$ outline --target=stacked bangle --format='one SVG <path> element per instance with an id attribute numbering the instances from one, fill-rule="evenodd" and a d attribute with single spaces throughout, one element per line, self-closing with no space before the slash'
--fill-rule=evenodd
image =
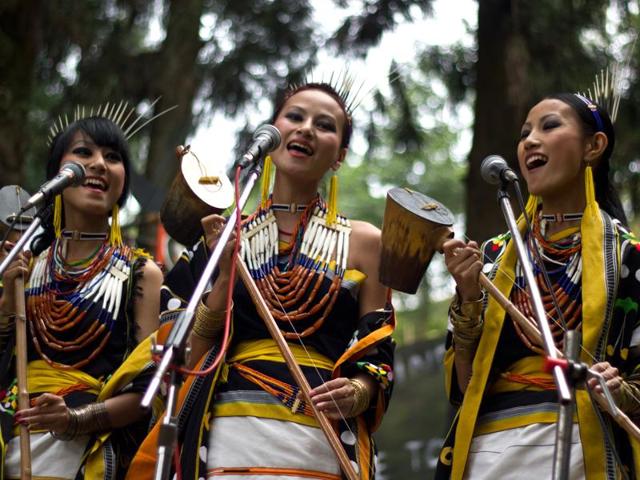
<path id="1" fill-rule="evenodd" d="M 13 329 L 15 322 L 16 314 L 12 312 L 7 312 L 0 309 L 0 336 L 8 333 Z"/>
<path id="2" fill-rule="evenodd" d="M 192 331 L 196 336 L 209 340 L 216 338 L 224 327 L 224 322 L 226 315 L 226 310 L 220 311 L 212 311 L 201 300 L 196 309 L 195 316 L 195 320 Z"/>
<path id="3" fill-rule="evenodd" d="M 96 432 L 103 432 L 111 429 L 111 424 L 104 401 L 99 403 L 94 403 L 75 408 L 69 409 L 69 423 L 67 428 L 64 432 L 59 434 L 51 432 L 52 436 L 57 439 L 67 441 L 77 438 L 78 436 Z"/>
<path id="4" fill-rule="evenodd" d="M 622 380 L 619 390 L 620 390 L 617 403 L 622 411 L 628 414 L 632 417 L 636 417 L 640 416 L 640 389 L 634 381 Z"/>
<path id="5" fill-rule="evenodd" d="M 368 409 L 370 401 L 369 393 L 366 386 L 362 381 L 358 379 L 353 378 L 348 380 L 354 389 L 354 402 L 350 411 L 349 414 L 350 417 L 355 417 L 366 411 Z"/>
<path id="6" fill-rule="evenodd" d="M 457 350 L 461 350 L 475 352 L 478 340 L 482 332 L 483 325 L 482 312 L 485 298 L 483 293 L 483 297 L 477 300 L 465 302 L 460 302 L 459 297 L 456 295 L 450 307 L 449 312 L 450 317 L 453 328 L 453 341 Z"/>

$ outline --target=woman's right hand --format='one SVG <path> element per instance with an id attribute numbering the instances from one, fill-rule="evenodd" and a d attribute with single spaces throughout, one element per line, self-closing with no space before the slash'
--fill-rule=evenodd
<path id="1" fill-rule="evenodd" d="M 211 252 L 216 246 L 224 228 L 227 220 L 225 217 L 217 214 L 212 214 L 201 219 L 201 222 L 205 235 L 206 244 Z M 231 234 L 227 243 L 227 244 L 223 250 L 218 266 L 220 270 L 220 275 L 227 276 L 230 272 L 236 234 L 234 229 Z"/>
<path id="2" fill-rule="evenodd" d="M 482 254 L 476 242 L 472 241 L 467 243 L 458 239 L 450 239 L 443 244 L 443 249 L 446 267 L 456 282 L 458 294 L 461 302 L 472 301 L 481 298 L 482 292 L 479 281 L 479 276 L 483 266 L 482 258 Z"/>
<path id="3" fill-rule="evenodd" d="M 9 265 L 3 274 L 2 279 L 3 286 L 0 304 L 0 310 L 12 312 L 15 310 L 15 280 L 21 278 L 28 279 L 30 271 L 30 263 L 32 256 L 31 251 L 25 251 L 17 254 L 13 260 Z"/>

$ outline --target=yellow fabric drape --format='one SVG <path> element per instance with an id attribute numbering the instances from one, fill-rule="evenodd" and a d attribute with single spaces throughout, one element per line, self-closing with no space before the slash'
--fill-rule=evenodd
<path id="1" fill-rule="evenodd" d="M 102 402 L 114 396 L 121 390 L 133 381 L 138 374 L 152 364 L 151 353 L 152 338 L 154 334 L 139 344 L 133 352 L 108 380 L 104 382 L 76 369 L 57 369 L 42 360 L 36 360 L 29 363 L 27 368 L 28 382 L 28 389 L 30 393 L 56 392 L 68 387 L 80 384 L 88 386 L 87 392 L 97 395 L 96 402 Z M 112 432 L 104 432 L 97 435 L 95 440 L 85 455 L 85 478 L 97 479 L 104 478 L 105 473 L 104 456 L 102 450 L 105 442 Z M 156 403 L 153 409 L 157 409 L 161 406 Z"/>
<path id="2" fill-rule="evenodd" d="M 585 174 L 586 205 L 580 228 L 581 233 L 583 270 L 582 275 L 582 310 L 583 348 L 581 352 L 581 360 L 589 364 L 593 362 L 592 354 L 596 351 L 605 320 L 608 290 L 606 284 L 604 250 L 604 223 L 596 200 L 592 169 L 588 165 Z M 484 318 L 484 328 L 473 363 L 473 375 L 465 393 L 456 430 L 451 479 L 463 479 L 470 444 L 473 436 L 480 404 L 487 385 L 488 377 L 505 316 L 505 311 L 490 297 Z M 586 391 L 576 391 L 578 419 L 584 457 L 586 477 L 590 480 L 604 478 L 605 463 L 604 438 L 593 406 Z M 517 255 L 512 241 L 506 246 L 493 282 L 505 296 L 509 297 L 513 284 Z M 536 212 L 539 199 L 532 195 L 528 201 L 526 210 L 531 219 Z M 519 231 L 524 232 L 525 223 L 522 217 L 518 220 Z M 447 382 L 451 382 L 452 377 L 449 370 Z M 454 362 L 448 362 L 448 366 L 451 371 Z"/>
<path id="3" fill-rule="evenodd" d="M 241 342 L 234 348 L 231 356 L 226 363 L 242 363 L 254 360 L 262 360 L 280 362 L 285 362 L 276 343 L 273 339 L 263 339 L 251 341 Z M 311 367 L 316 367 L 328 370 L 333 370 L 334 364 L 331 360 L 319 353 L 311 347 L 304 348 L 300 345 L 289 343 L 288 345 L 296 361 L 299 365 Z"/>

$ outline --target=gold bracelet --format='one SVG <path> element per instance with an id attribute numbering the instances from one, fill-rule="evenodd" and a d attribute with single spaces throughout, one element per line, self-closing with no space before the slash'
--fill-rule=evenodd
<path id="1" fill-rule="evenodd" d="M 457 349 L 474 352 L 477 346 L 478 341 L 481 335 L 483 327 L 483 320 L 481 316 L 470 318 L 456 311 L 452 302 L 449 312 L 450 320 L 453 327 L 453 341 Z"/>
<path id="2" fill-rule="evenodd" d="M 224 321 L 226 317 L 226 310 L 216 312 L 211 310 L 200 300 L 195 313 L 195 320 L 192 331 L 196 335 L 204 339 L 210 340 L 216 338 L 224 327 Z"/>
<path id="3" fill-rule="evenodd" d="M 635 382 L 624 380 L 622 380 L 618 397 L 618 404 L 620 409 L 631 416 L 638 416 L 640 413 L 640 390 Z"/>
<path id="4" fill-rule="evenodd" d="M 0 333 L 6 333 L 13 329 L 15 322 L 16 318 L 16 314 L 12 312 L 7 312 L 0 309 Z"/>
<path id="5" fill-rule="evenodd" d="M 457 292 L 451 305 L 453 310 L 460 315 L 471 319 L 475 319 L 482 316 L 486 295 L 483 290 L 482 295 L 479 299 L 470 301 L 465 301 L 461 302 Z"/>
<path id="6" fill-rule="evenodd" d="M 370 401 L 369 393 L 367 388 L 365 384 L 361 380 L 354 378 L 348 380 L 354 389 L 354 402 L 348 416 L 351 417 L 355 417 L 361 414 L 366 411 L 369 407 Z"/>
<path id="7" fill-rule="evenodd" d="M 53 432 L 50 434 L 57 439 L 67 441 L 77 438 L 78 436 L 96 432 L 104 432 L 111 429 L 111 422 L 104 402 L 89 404 L 79 407 L 69 409 L 69 423 L 66 430 L 60 434 Z"/>

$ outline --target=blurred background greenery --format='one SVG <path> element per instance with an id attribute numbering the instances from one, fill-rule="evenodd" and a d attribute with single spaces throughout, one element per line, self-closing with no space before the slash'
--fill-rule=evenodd
<path id="1" fill-rule="evenodd" d="M 356 64 L 402 26 L 427 20 L 443 31 L 451 27 L 438 15 L 458 8 L 466 26 L 465 39 L 446 44 L 419 40 L 394 46 L 403 63 L 398 63 L 392 47 L 386 77 L 394 80 L 369 91 L 356 116 L 358 147 L 340 173 L 340 208 L 346 215 L 381 225 L 387 188 L 405 185 L 440 200 L 456 214 L 458 234 L 481 241 L 505 229 L 495 202 L 495 190 L 480 179 L 479 165 L 487 154 L 502 154 L 516 170 L 515 150 L 519 129 L 529 107 L 547 93 L 588 89 L 595 74 L 615 62 L 624 63 L 623 101 L 616 127 L 618 135 L 612 171 L 632 225 L 637 225 L 640 208 L 640 136 L 635 133 L 640 115 L 639 48 L 634 49 L 640 9 L 638 0 L 464 0 L 84 0 L 3 0 L 0 4 L 0 185 L 19 184 L 33 191 L 44 179 L 47 130 L 57 116 L 71 113 L 74 107 L 124 99 L 142 111 L 154 98 L 161 97 L 149 115 L 176 104 L 177 108 L 141 131 L 132 142 L 136 170 L 132 189 L 138 203 L 127 218 L 128 235 L 170 264 L 164 238 L 157 235 L 159 207 L 178 170 L 174 149 L 217 115 L 233 121 L 236 128 L 223 135 L 234 136 L 235 152 L 208 152 L 212 157 L 234 158 L 242 151 L 255 128 L 270 117 L 255 105 L 273 103 L 278 91 L 328 57 Z M 380 479 L 423 479 L 432 469 L 438 442 L 447 428 L 449 409 L 444 398 L 441 367 L 447 299 L 452 289 L 436 260 L 415 296 L 398 295 L 398 383 L 391 409 L 378 436 L 381 449 Z M 331 11 L 331 22 L 317 13 Z"/>

